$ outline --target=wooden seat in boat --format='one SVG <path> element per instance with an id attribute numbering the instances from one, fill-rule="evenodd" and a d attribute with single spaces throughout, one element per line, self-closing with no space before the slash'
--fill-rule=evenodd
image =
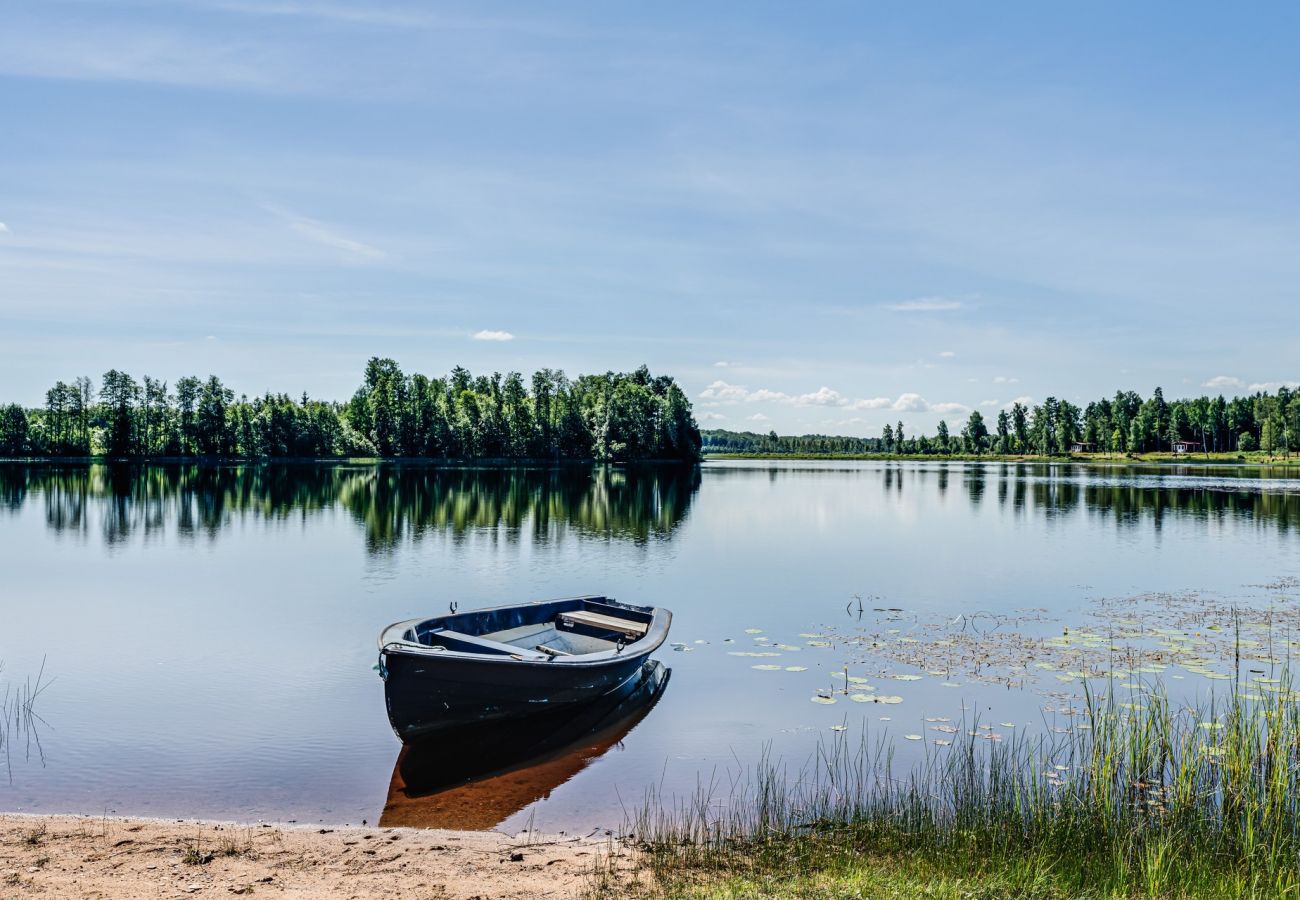
<path id="1" fill-rule="evenodd" d="M 634 639 L 638 639 L 645 636 L 648 630 L 648 624 L 585 610 L 575 610 L 561 613 L 559 617 L 561 621 L 571 624 L 581 624 L 617 632 Z"/>

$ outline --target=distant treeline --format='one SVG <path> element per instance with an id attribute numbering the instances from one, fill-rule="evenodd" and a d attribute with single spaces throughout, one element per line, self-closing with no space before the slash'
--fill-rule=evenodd
<path id="1" fill-rule="evenodd" d="M 519 373 L 475 377 L 459 366 L 443 379 L 404 373 L 393 359 L 370 359 L 362 384 L 347 404 L 268 393 L 258 398 L 237 397 L 216 378 L 181 377 L 173 386 L 145 375 L 141 383 L 117 369 L 106 373 L 98 386 L 85 376 L 48 389 L 44 408 L 28 409 L 16 404 L 0 407 L 0 457 L 46 456 L 303 458 L 371 456 L 436 459 L 669 460 L 695 460 L 702 444 L 688 399 L 670 376 L 653 377 L 644 365 L 633 372 L 581 376 L 570 381 L 561 371 L 540 370 L 527 385 Z"/>
<path id="2" fill-rule="evenodd" d="M 848 455 L 870 453 L 919 454 L 985 453 L 1054 455 L 1067 453 L 1077 447 L 1098 452 L 1169 452 L 1177 442 L 1189 443 L 1193 449 L 1214 452 L 1287 452 L 1300 449 L 1300 391 L 1281 386 L 1276 393 L 1262 392 L 1227 400 L 1221 395 L 1166 401 L 1160 387 L 1146 400 L 1134 391 L 1118 391 L 1113 399 L 1096 400 L 1082 407 L 1051 397 L 1032 407 L 1018 402 L 1002 410 L 991 423 L 980 411 L 972 411 L 956 434 L 941 419 L 934 436 L 907 433 L 902 422 L 884 427 L 880 438 L 854 438 L 819 435 L 781 436 L 777 434 L 712 430 L 702 432 L 704 453 L 747 453 L 805 455 Z"/>
<path id="3" fill-rule="evenodd" d="M 778 436 L 775 431 L 765 434 L 753 432 L 738 432 L 720 429 L 702 430 L 703 453 L 737 453 L 788 454 L 793 456 L 842 455 L 858 455 L 882 452 L 879 438 L 861 438 L 812 434 L 796 436 Z"/>

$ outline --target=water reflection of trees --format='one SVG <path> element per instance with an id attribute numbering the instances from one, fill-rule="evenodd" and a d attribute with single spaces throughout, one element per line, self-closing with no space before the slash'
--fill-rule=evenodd
<path id="1" fill-rule="evenodd" d="M 999 505 L 1021 511 L 1033 509 L 1054 518 L 1083 514 L 1102 516 L 1122 526 L 1150 523 L 1158 527 L 1167 519 L 1184 518 L 1221 521 L 1237 518 L 1271 524 L 1283 531 L 1300 524 L 1300 493 L 1269 485 L 1270 479 L 1247 476 L 1232 484 L 1233 475 L 1201 473 L 1173 482 L 1151 476 L 1152 472 L 1131 472 L 1127 470 L 1082 470 L 1059 467 L 1005 465 L 970 468 L 965 474 L 965 484 L 973 505 L 977 505 L 990 481 L 996 481 L 995 491 Z"/>
<path id="2" fill-rule="evenodd" d="M 526 534 L 534 540 L 554 540 L 566 531 L 638 542 L 670 535 L 685 517 L 699 484 L 698 467 L 686 466 L 457 469 L 401 465 L 261 465 L 211 466 L 1 465 L 0 470 L 0 509 L 16 512 L 28 504 L 42 503 L 47 526 L 56 531 L 89 537 L 93 528 L 107 544 L 174 531 L 183 537 L 216 536 L 232 523 L 250 517 L 274 520 L 305 517 L 329 509 L 343 509 L 363 525 L 368 546 L 376 551 L 435 532 L 459 536 L 481 529 L 503 529 L 508 538 Z"/>
<path id="3" fill-rule="evenodd" d="M 1300 525 L 1300 468 L 1205 466 L 1088 466 L 1028 463 L 917 462 L 884 460 L 858 463 L 808 464 L 792 461 L 746 466 L 730 464 L 707 467 L 709 479 L 739 479 L 765 477 L 770 480 L 835 478 L 875 481 L 886 495 L 923 502 L 925 497 L 965 496 L 973 510 L 995 501 L 998 507 L 1019 514 L 1035 512 L 1050 520 L 1087 515 L 1108 519 L 1122 527 L 1151 524 L 1157 527 L 1178 517 L 1221 522 L 1235 518 L 1285 530 Z"/>

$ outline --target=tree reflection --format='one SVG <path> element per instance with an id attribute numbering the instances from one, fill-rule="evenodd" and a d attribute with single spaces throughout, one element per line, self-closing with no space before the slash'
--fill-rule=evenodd
<path id="1" fill-rule="evenodd" d="M 377 552 L 436 533 L 460 536 L 486 530 L 500 530 L 508 539 L 557 540 L 566 532 L 638 542 L 670 537 L 686 516 L 700 481 L 697 466 L 506 468 L 448 468 L 414 465 L 248 465 L 226 466 L 172 465 L 32 465 L 0 464 L 0 508 L 16 514 L 27 504 L 42 503 L 47 526 L 58 532 L 88 537 L 93 526 L 107 545 L 141 538 L 147 541 L 170 530 L 184 538 L 216 538 L 225 527 L 250 517 L 276 520 L 341 509 L 362 525 L 368 548 Z"/>

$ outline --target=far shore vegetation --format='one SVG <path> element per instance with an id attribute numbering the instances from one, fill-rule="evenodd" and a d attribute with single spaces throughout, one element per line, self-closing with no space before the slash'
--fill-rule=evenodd
<path id="1" fill-rule="evenodd" d="M 1144 461 L 1193 460 L 1273 462 L 1300 450 L 1300 391 L 1283 386 L 1274 393 L 1262 391 L 1228 400 L 1223 395 L 1166 400 L 1160 387 L 1146 400 L 1134 391 L 1120 391 L 1112 398 L 1093 401 L 1082 407 L 1050 396 L 1036 406 L 1014 401 L 990 422 L 979 410 L 972 410 L 956 432 L 942 419 L 933 435 L 909 433 L 902 421 L 885 425 L 879 437 L 855 437 L 812 434 L 793 436 L 716 429 L 702 431 L 704 455 L 758 458 L 872 458 L 880 456 L 907 458 L 954 457 L 988 458 L 1069 457 L 1091 461 L 1122 458 Z"/>
<path id="2" fill-rule="evenodd" d="M 892 897 L 973 898 L 1225 898 L 1294 896 L 1300 889 L 1300 711 L 1289 677 L 1282 676 L 1257 700 L 1242 700 L 1245 680 L 1230 694 L 1191 709 L 1172 702 L 1158 682 L 1128 692 L 1113 677 L 1102 696 L 1087 694 L 1080 728 L 992 743 L 981 722 L 968 719 L 948 746 L 936 747 L 917 771 L 892 772 L 889 740 L 835 738 L 797 773 L 770 759 L 720 793 L 704 785 L 697 795 L 670 803 L 652 795 L 631 822 L 629 839 L 639 850 L 635 884 L 618 872 L 595 873 L 592 895 L 616 886 L 627 895 L 677 898 Z"/>
<path id="3" fill-rule="evenodd" d="M 459 366 L 440 379 L 406 373 L 391 359 L 371 358 L 362 383 L 347 403 L 269 393 L 259 397 L 237 396 L 215 376 L 181 378 L 172 386 L 146 375 L 140 383 L 123 371 L 108 371 L 97 387 L 87 376 L 56 384 L 47 392 L 44 408 L 28 409 L 16 404 L 0 406 L 0 457 L 180 459 L 191 458 L 406 458 L 432 460 L 641 461 L 696 461 L 701 438 L 688 398 L 670 376 L 653 376 L 645 366 L 631 372 L 580 376 L 571 380 L 561 371 L 541 369 L 527 383 L 518 372 L 475 376 Z"/>

